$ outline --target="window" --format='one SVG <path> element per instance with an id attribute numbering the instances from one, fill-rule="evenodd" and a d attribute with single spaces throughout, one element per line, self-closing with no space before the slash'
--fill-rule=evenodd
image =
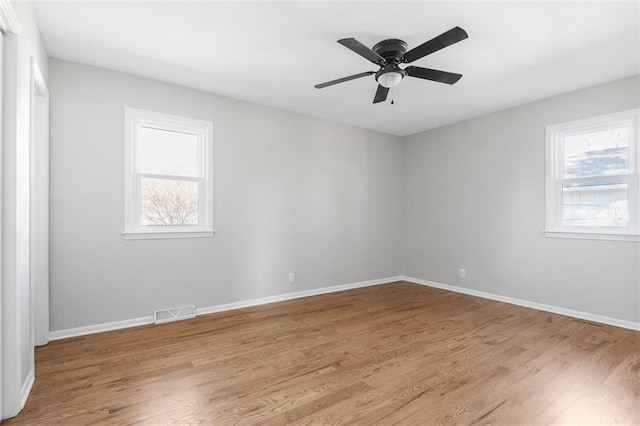
<path id="1" fill-rule="evenodd" d="M 619 113 L 549 126 L 547 132 L 546 224 L 546 235 L 553 237 L 608 239 L 640 241 L 638 233 L 639 211 L 639 156 L 638 125 L 640 110 L 636 109 Z"/>
<path id="2" fill-rule="evenodd" d="M 132 108 L 125 108 L 125 239 L 204 237 L 213 235 L 213 141 L 213 125 L 209 122 Z"/>

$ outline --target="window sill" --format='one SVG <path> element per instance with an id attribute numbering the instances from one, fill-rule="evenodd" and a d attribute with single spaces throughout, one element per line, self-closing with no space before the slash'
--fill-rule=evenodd
<path id="1" fill-rule="evenodd" d="M 123 236 L 125 240 L 136 240 L 159 239 L 172 239 L 195 238 L 209 238 L 214 236 L 216 232 L 214 229 L 209 231 L 188 231 L 142 232 L 123 232 Z"/>
<path id="2" fill-rule="evenodd" d="M 612 234 L 600 233 L 578 232 L 556 231 L 544 231 L 545 237 L 554 238 L 579 239 L 600 240 L 619 241 L 636 242 L 640 242 L 640 235 L 636 234 Z"/>

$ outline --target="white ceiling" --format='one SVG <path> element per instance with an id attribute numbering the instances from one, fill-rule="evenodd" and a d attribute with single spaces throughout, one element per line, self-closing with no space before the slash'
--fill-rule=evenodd
<path id="1" fill-rule="evenodd" d="M 332 2 L 271 2 L 263 1 L 205 2 L 38 2 L 34 8 L 49 56 L 153 78 L 265 105 L 402 136 L 547 97 L 625 77 L 640 74 L 640 14 L 638 1 L 616 2 L 370 2 L 354 1 Z M 336 42 L 339 38 L 354 37 L 368 46 L 387 38 L 404 39 L 411 48 L 455 26 L 462 26 L 470 38 L 419 60 L 414 65 L 460 73 L 465 76 L 453 86 L 408 77 L 394 90 L 395 104 L 371 104 L 377 86 L 373 76 L 318 90 L 313 84 L 378 68 Z"/>

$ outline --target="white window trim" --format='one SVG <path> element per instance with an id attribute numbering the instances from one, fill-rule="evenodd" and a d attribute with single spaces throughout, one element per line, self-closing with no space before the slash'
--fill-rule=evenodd
<path id="1" fill-rule="evenodd" d="M 140 239 L 191 238 L 211 237 L 216 233 L 213 226 L 214 187 L 213 166 L 213 123 L 206 121 L 151 111 L 129 107 L 125 107 L 125 114 L 124 185 L 124 204 L 125 212 L 123 236 L 125 240 Z M 200 204 L 199 217 L 203 223 L 193 226 L 141 226 L 136 218 L 140 217 L 139 180 L 144 177 L 144 173 L 136 173 L 135 131 L 138 125 L 143 125 L 196 134 L 202 139 L 204 166 L 203 178 L 194 178 L 170 176 L 162 176 L 162 178 L 184 180 L 192 180 L 200 182 L 199 199 L 205 199 L 204 203 Z M 161 176 L 154 173 L 154 177 Z"/>
<path id="2" fill-rule="evenodd" d="M 545 236 L 555 238 L 571 238 L 622 241 L 640 241 L 640 184 L 639 179 L 640 167 L 640 142 L 638 128 L 640 121 L 640 109 L 634 109 L 616 113 L 547 126 L 546 131 L 546 201 L 545 205 L 546 221 Z M 560 205 L 562 201 L 562 193 L 559 187 L 560 182 L 567 181 L 558 178 L 562 172 L 558 159 L 562 157 L 562 147 L 559 141 L 561 136 L 571 135 L 573 129 L 576 133 L 581 133 L 587 130 L 605 129 L 622 123 L 631 124 L 631 129 L 629 149 L 629 173 L 625 180 L 628 185 L 629 203 L 629 226 L 625 228 L 615 227 L 590 227 L 562 226 L 560 219 Z M 586 181 L 590 178 L 579 178 Z"/>

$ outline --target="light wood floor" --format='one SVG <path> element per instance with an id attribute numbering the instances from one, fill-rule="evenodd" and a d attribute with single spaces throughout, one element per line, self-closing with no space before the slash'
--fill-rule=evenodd
<path id="1" fill-rule="evenodd" d="M 36 350 L 36 382 L 24 411 L 6 425 L 167 424 L 377 424 L 531 424 L 608 423 L 640 424 L 640 333 L 407 283 L 390 284 L 203 316 L 196 319 L 158 326 L 148 326 L 57 341 Z"/>

